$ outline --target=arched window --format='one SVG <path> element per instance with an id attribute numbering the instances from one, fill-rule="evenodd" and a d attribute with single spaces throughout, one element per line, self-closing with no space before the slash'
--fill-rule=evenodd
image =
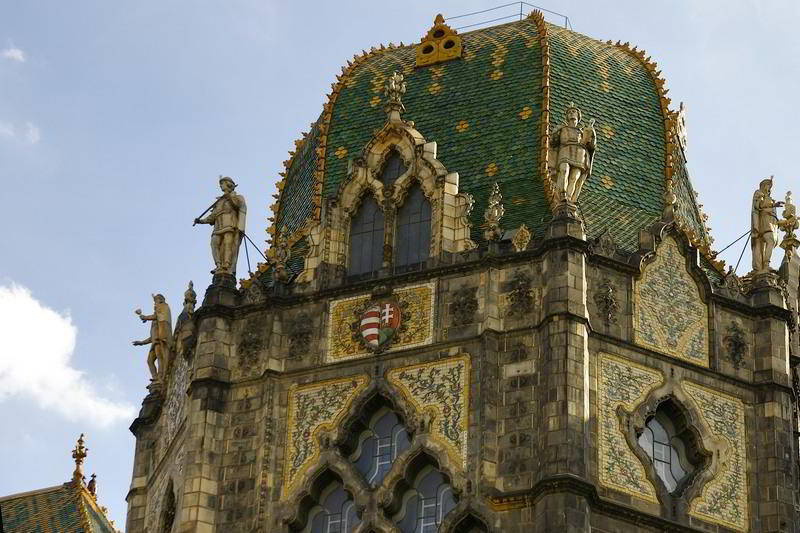
<path id="1" fill-rule="evenodd" d="M 174 487 L 172 479 L 170 479 L 164 497 L 162 516 L 162 522 L 163 524 L 162 529 L 163 533 L 171 533 L 176 515 L 176 500 L 174 491 Z"/>
<path id="2" fill-rule="evenodd" d="M 415 184 L 408 193 L 405 201 L 398 211 L 397 218 L 397 229 L 395 239 L 395 267 L 402 267 L 421 263 L 427 260 L 429 255 L 431 232 L 431 206 L 419 185 Z"/>
<path id="3" fill-rule="evenodd" d="M 366 195 L 351 223 L 350 242 L 350 262 L 349 275 L 361 275 L 379 270 L 382 264 L 383 252 L 384 214 L 375 200 L 371 195 Z"/>
<path id="4" fill-rule="evenodd" d="M 402 507 L 394 519 L 402 533 L 437 533 L 443 519 L 456 505 L 450 484 L 441 472 L 431 466 L 426 466 L 416 477 L 412 488 L 404 495 Z"/>
<path id="5" fill-rule="evenodd" d="M 403 160 L 398 152 L 394 150 L 392 150 L 389 155 L 381 173 L 381 182 L 385 185 L 393 184 L 396 179 L 404 174 L 407 169 Z"/>
<path id="6" fill-rule="evenodd" d="M 309 515 L 310 519 L 303 533 L 351 533 L 361 523 L 356 513 L 354 502 L 350 495 L 338 481 L 334 481 L 322 491 L 319 505 L 313 508 Z"/>
<path id="7" fill-rule="evenodd" d="M 383 408 L 371 418 L 367 429 L 361 433 L 356 451 L 351 457 L 357 469 L 362 473 L 369 484 L 374 488 L 382 482 L 398 455 L 410 447 L 410 440 L 407 430 L 398 417 L 393 411 Z"/>
<path id="8" fill-rule="evenodd" d="M 673 422 L 665 413 L 658 411 L 655 415 L 649 418 L 638 440 L 639 444 L 647 454 L 653 463 L 656 473 L 670 493 L 675 492 L 681 482 L 694 470 L 687 458 L 686 445 L 678 436 Z"/>

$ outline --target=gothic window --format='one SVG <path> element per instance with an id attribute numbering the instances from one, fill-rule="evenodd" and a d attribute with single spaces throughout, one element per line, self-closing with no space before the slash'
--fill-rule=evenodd
<path id="1" fill-rule="evenodd" d="M 322 491 L 319 505 L 311 510 L 309 523 L 302 533 L 352 533 L 360 523 L 353 500 L 350 495 L 338 481 L 334 481 Z"/>
<path id="2" fill-rule="evenodd" d="M 409 192 L 404 203 L 397 212 L 397 229 L 395 239 L 395 267 L 400 267 L 417 264 L 426 261 L 429 255 L 431 232 L 431 206 L 419 185 L 415 184 Z"/>
<path id="3" fill-rule="evenodd" d="M 407 169 L 398 151 L 392 150 L 389 155 L 381 173 L 381 182 L 385 185 L 392 185 L 396 179 L 404 174 Z"/>
<path id="4" fill-rule="evenodd" d="M 384 408 L 377 412 L 371 419 L 367 428 L 361 433 L 356 451 L 353 455 L 353 460 L 357 469 L 362 473 L 369 484 L 374 488 L 382 482 L 398 455 L 410 447 L 410 438 L 406 429 L 398 417 L 393 411 Z"/>
<path id="5" fill-rule="evenodd" d="M 364 199 L 352 220 L 350 238 L 350 262 L 349 275 L 360 275 L 378 271 L 382 264 L 383 251 L 384 215 L 374 198 L 368 194 Z"/>
<path id="6" fill-rule="evenodd" d="M 403 504 L 399 513 L 394 518 L 401 533 L 437 533 L 444 517 L 454 508 L 456 504 L 450 484 L 443 474 L 429 465 L 418 474 L 412 487 L 403 497 Z"/>
<path id="7" fill-rule="evenodd" d="M 176 500 L 174 492 L 174 488 L 172 480 L 170 479 L 164 498 L 163 511 L 163 524 L 162 531 L 165 533 L 171 533 L 176 515 Z"/>
<path id="8" fill-rule="evenodd" d="M 639 445 L 643 448 L 653 463 L 656 473 L 670 493 L 675 492 L 679 485 L 689 474 L 693 469 L 686 456 L 686 445 L 676 433 L 675 426 L 670 418 L 660 411 L 646 421 L 646 425 L 638 440 Z"/>

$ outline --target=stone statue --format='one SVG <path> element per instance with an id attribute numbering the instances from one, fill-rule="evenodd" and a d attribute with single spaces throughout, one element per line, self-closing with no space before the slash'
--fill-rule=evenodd
<path id="1" fill-rule="evenodd" d="M 246 204 L 243 196 L 235 193 L 234 190 L 237 185 L 230 177 L 220 177 L 219 184 L 223 193 L 209 209 L 211 213 L 205 218 L 199 217 L 194 220 L 194 224 L 209 224 L 214 226 L 211 239 L 211 248 L 215 266 L 214 274 L 235 274 L 239 248 L 244 235 L 246 215 Z"/>
<path id="2" fill-rule="evenodd" d="M 783 214 L 783 219 L 778 222 L 779 227 L 786 233 L 780 245 L 786 252 L 788 258 L 791 258 L 794 250 L 800 245 L 800 241 L 797 237 L 796 232 L 800 226 L 800 222 L 797 217 L 795 204 L 793 202 L 791 191 L 787 191 L 785 198 Z"/>
<path id="3" fill-rule="evenodd" d="M 154 302 L 154 311 L 152 315 L 143 315 L 140 309 L 134 310 L 142 322 L 152 321 L 150 336 L 146 339 L 139 341 L 133 341 L 133 346 L 152 345 L 148 355 L 148 364 L 153 381 L 163 384 L 166 379 L 172 344 L 172 326 L 170 309 L 163 295 L 157 294 L 153 296 Z M 158 361 L 158 368 L 155 366 Z"/>
<path id="4" fill-rule="evenodd" d="M 761 181 L 759 187 L 753 195 L 751 217 L 751 243 L 753 272 L 758 273 L 769 272 L 769 266 L 772 253 L 778 239 L 778 220 L 776 207 L 784 206 L 784 202 L 775 202 L 771 197 L 773 177 L 772 176 Z"/>
<path id="5" fill-rule="evenodd" d="M 580 109 L 571 102 L 565 112 L 565 122 L 555 130 L 551 136 L 551 147 L 557 149 L 556 163 L 557 175 L 556 187 L 559 202 L 572 204 L 576 203 L 584 183 L 591 174 L 596 142 L 595 119 L 590 119 L 588 126 L 580 127 L 582 116 Z"/>
<path id="6" fill-rule="evenodd" d="M 190 281 L 187 289 L 184 294 L 184 303 L 183 310 L 177 319 L 173 336 L 175 344 L 174 353 L 179 356 L 189 357 L 195 345 L 195 327 L 193 318 L 196 302 L 196 293 L 193 288 L 193 282 Z"/>

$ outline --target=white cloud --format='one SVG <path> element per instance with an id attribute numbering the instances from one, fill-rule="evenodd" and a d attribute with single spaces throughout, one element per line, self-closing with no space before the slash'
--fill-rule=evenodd
<path id="1" fill-rule="evenodd" d="M 5 59 L 22 63 L 26 62 L 26 55 L 24 51 L 12 45 L 5 49 L 0 52 Z"/>
<path id="2" fill-rule="evenodd" d="M 11 138 L 16 137 L 16 131 L 12 123 L 0 121 L 0 137 Z"/>
<path id="3" fill-rule="evenodd" d="M 30 122 L 26 122 L 26 128 L 25 135 L 27 140 L 32 144 L 37 144 L 41 139 L 41 135 L 40 130 L 37 126 Z"/>
<path id="4" fill-rule="evenodd" d="M 113 401 L 101 396 L 87 378 L 85 373 L 70 365 L 75 346 L 77 330 L 68 314 L 62 314 L 41 304 L 26 288 L 12 283 L 8 286 L 0 285 L 0 402 L 12 396 L 30 398 L 42 409 L 53 411 L 70 420 L 81 420 L 100 426 L 108 426 L 118 421 L 129 420 L 136 414 L 133 405 Z"/>

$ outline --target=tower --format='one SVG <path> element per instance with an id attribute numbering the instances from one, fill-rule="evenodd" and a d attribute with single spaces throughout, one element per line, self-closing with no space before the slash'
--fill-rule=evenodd
<path id="1" fill-rule="evenodd" d="M 684 109 L 672 110 L 658 67 L 642 52 L 625 44 L 603 43 L 548 23 L 536 12 L 523 20 L 458 35 L 440 16 L 417 45 L 374 48 L 346 63 L 321 113 L 287 160 L 269 230 L 273 243 L 257 273 L 235 285 L 229 272 L 217 272 L 196 312 L 191 297 L 171 338 L 181 340 L 131 428 L 137 440 L 127 531 L 411 532 L 570 531 L 799 531 L 796 397 L 798 256 L 789 245 L 780 272 L 761 271 L 739 278 L 718 262 L 686 169 Z"/>

